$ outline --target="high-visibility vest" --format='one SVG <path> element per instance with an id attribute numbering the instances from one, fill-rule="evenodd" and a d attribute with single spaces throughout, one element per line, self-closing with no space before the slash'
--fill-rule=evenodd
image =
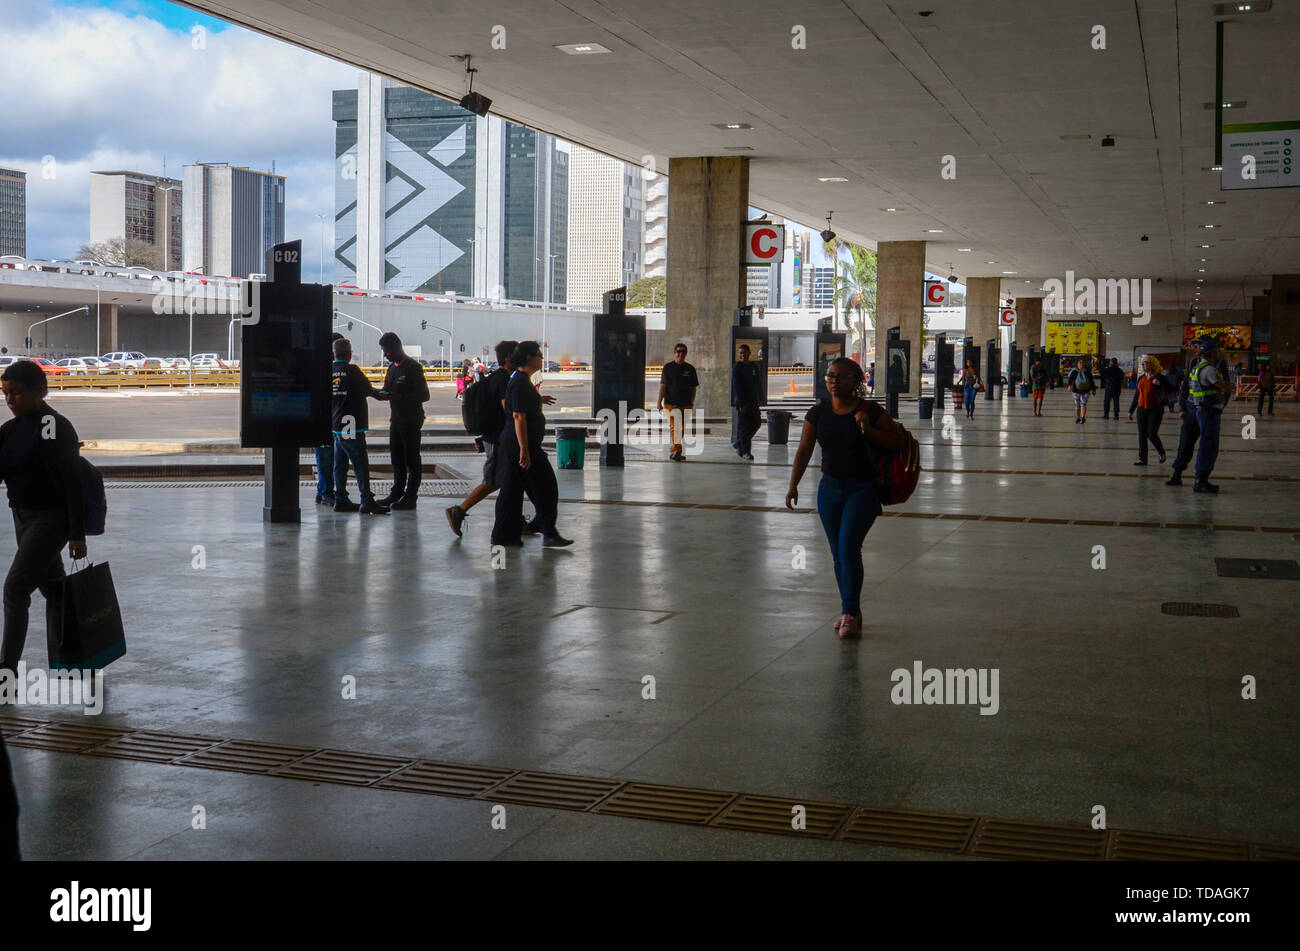
<path id="1" fill-rule="evenodd" d="M 1195 405 L 1217 406 L 1223 393 L 1216 386 L 1208 389 L 1201 389 L 1200 375 L 1203 368 L 1216 366 L 1203 358 L 1193 367 L 1189 381 L 1189 394 Z"/>

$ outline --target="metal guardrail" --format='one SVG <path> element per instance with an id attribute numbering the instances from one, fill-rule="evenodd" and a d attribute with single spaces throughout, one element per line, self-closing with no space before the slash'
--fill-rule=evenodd
<path id="1" fill-rule="evenodd" d="M 1300 378 L 1275 376 L 1275 400 L 1300 400 Z M 1259 393 L 1259 377 L 1242 375 L 1238 379 L 1235 392 L 1237 398 L 1257 397 Z"/>
<path id="2" fill-rule="evenodd" d="M 73 372 L 61 374 L 47 373 L 48 386 L 53 389 L 84 389 L 138 387 L 189 387 L 191 382 L 191 373 L 189 369 L 151 369 L 129 369 L 107 372 Z M 225 369 L 196 368 L 193 372 L 193 383 L 197 386 L 237 386 L 239 382 L 239 369 Z"/>

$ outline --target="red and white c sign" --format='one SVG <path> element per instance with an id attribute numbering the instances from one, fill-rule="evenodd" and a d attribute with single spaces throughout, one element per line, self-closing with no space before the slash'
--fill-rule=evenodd
<path id="1" fill-rule="evenodd" d="M 1000 320 L 1000 324 L 1004 326 L 1014 325 L 1016 322 L 1016 309 L 1008 307 L 1001 310 Z"/>
<path id="2" fill-rule="evenodd" d="M 746 264 L 762 264 L 777 263 L 783 261 L 784 239 L 784 226 L 766 223 L 746 225 Z"/>
<path id="3" fill-rule="evenodd" d="M 946 285 L 942 282 L 938 281 L 927 281 L 925 284 L 925 306 L 943 306 L 947 301 L 948 297 Z"/>

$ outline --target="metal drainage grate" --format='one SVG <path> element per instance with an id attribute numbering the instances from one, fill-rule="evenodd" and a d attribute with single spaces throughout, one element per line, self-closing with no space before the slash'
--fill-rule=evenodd
<path id="1" fill-rule="evenodd" d="M 191 754 L 178 761 L 178 765 L 190 766 L 255 774 L 265 774 L 316 752 L 316 748 L 231 740 L 214 747 Z"/>
<path id="2" fill-rule="evenodd" d="M 179 758 L 208 748 L 222 741 L 217 737 L 205 737 L 146 732 L 138 732 L 115 738 L 105 745 L 86 751 L 91 755 L 160 763 L 169 763 Z"/>
<path id="3" fill-rule="evenodd" d="M 736 794 L 720 791 L 637 783 L 629 783 L 592 810 L 597 813 L 690 824 L 706 824 L 735 798 Z"/>
<path id="4" fill-rule="evenodd" d="M 1106 833 L 1090 829 L 997 819 L 982 820 L 974 836 L 971 854 L 985 856 L 1013 859 L 1070 860 L 1103 861 L 1106 851 Z"/>
<path id="5" fill-rule="evenodd" d="M 285 766 L 272 770 L 272 775 L 289 778 L 354 785 L 369 785 L 394 773 L 403 768 L 414 764 L 412 760 L 399 757 L 332 750 L 322 750 Z"/>
<path id="6" fill-rule="evenodd" d="M 375 783 L 375 787 L 416 793 L 463 798 L 472 798 L 485 792 L 503 780 L 515 774 L 515 770 L 500 768 L 421 761 L 413 764 Z"/>
<path id="7" fill-rule="evenodd" d="M 6 716 L 0 718 L 0 735 L 7 738 L 44 726 L 46 721 L 23 717 L 14 717 Z"/>
<path id="8" fill-rule="evenodd" d="M 57 721 L 12 737 L 6 741 L 14 747 L 25 747 L 64 752 L 81 752 L 100 745 L 119 736 L 132 732 L 126 729 L 83 723 Z"/>
<path id="9" fill-rule="evenodd" d="M 493 801 L 508 802 L 544 807 L 583 811 L 590 809 L 623 784 L 610 780 L 531 772 L 522 772 L 508 778 L 483 796 Z"/>
<path id="10" fill-rule="evenodd" d="M 1236 606 L 1223 604 L 1184 602 L 1166 602 L 1161 604 L 1161 613 L 1168 615 L 1186 617 L 1237 618 L 1240 614 Z"/>
<path id="11" fill-rule="evenodd" d="M 1248 847 L 1253 860 L 1283 861 L 1300 861 L 1300 849 L 1257 845 Z"/>
<path id="12" fill-rule="evenodd" d="M 867 808 L 858 809 L 849 822 L 841 838 L 850 841 L 893 846 L 901 848 L 916 848 L 960 854 L 965 851 L 976 825 L 976 820 L 971 817 L 933 813 Z"/>
<path id="13" fill-rule="evenodd" d="M 1164 860 L 1187 861 L 1221 861 L 1243 860 L 1247 859 L 1246 846 L 1241 843 L 1196 839 L 1129 831 L 1111 830 L 1109 858 L 1113 860 L 1134 860 L 1143 861 Z"/>
<path id="14" fill-rule="evenodd" d="M 711 825 L 726 828 L 828 839 L 833 837 L 850 812 L 852 807 L 845 805 L 742 795 Z M 793 828 L 795 806 L 803 806 L 806 811 L 806 829 Z"/>
<path id="15" fill-rule="evenodd" d="M 1215 558 L 1216 567 L 1219 577 L 1248 578 L 1266 580 L 1300 580 L 1300 564 L 1293 560 Z"/>

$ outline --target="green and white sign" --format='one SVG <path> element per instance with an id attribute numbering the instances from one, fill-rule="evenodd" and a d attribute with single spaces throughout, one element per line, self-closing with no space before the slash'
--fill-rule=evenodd
<path id="1" fill-rule="evenodd" d="M 1223 125 L 1221 189 L 1239 189 L 1291 187 L 1300 185 L 1300 173 L 1297 169 L 1297 158 L 1300 154 L 1300 121 Z"/>

